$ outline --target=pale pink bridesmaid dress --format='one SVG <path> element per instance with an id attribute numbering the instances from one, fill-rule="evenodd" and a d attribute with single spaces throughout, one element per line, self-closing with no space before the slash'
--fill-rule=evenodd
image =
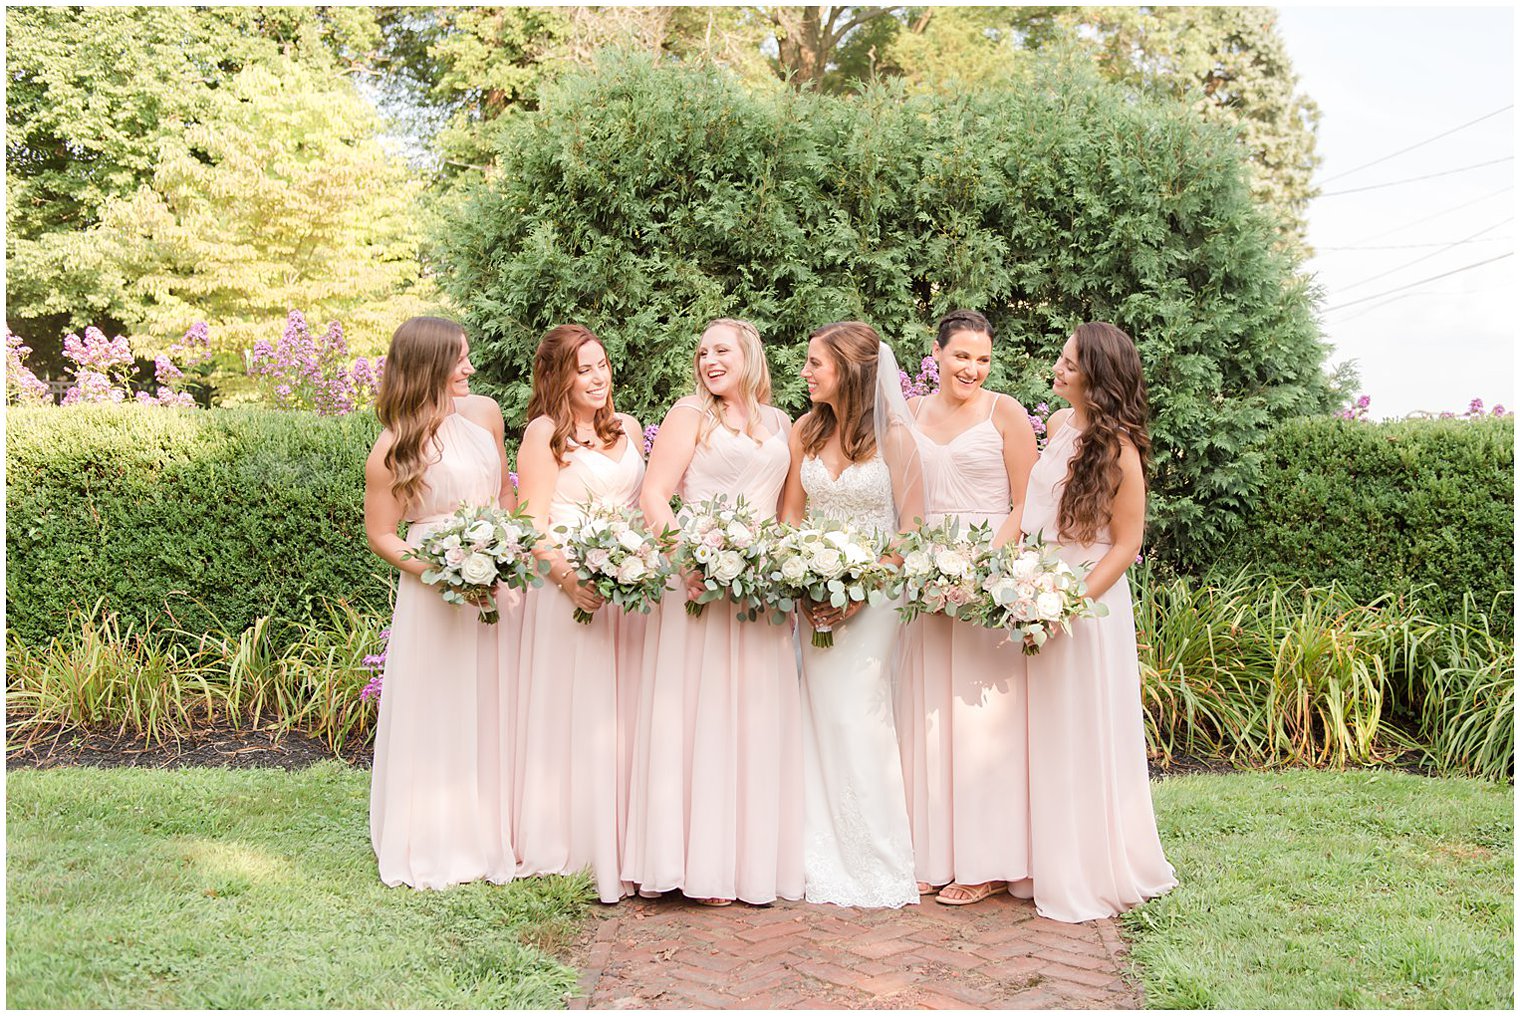
<path id="1" fill-rule="evenodd" d="M 1176 878 L 1159 841 L 1150 795 L 1133 606 L 1127 576 L 1121 578 L 1099 600 L 1109 608 L 1108 616 L 1073 621 L 1071 635 L 1058 634 L 1027 660 L 1029 700 L 1030 810 L 1032 840 L 1033 897 L 1040 916 L 1071 923 L 1115 915 L 1176 886 Z M 1023 531 L 1056 542 L 1058 506 L 1079 432 L 1070 422 L 1054 434 L 1032 470 L 1022 518 Z M 1060 556 L 1070 564 L 1096 563 L 1112 545 L 1106 528 L 1092 545 L 1063 545 Z"/>
<path id="2" fill-rule="evenodd" d="M 479 621 L 477 607 L 446 604 L 438 591 L 403 571 L 399 581 L 383 679 L 372 772 L 370 830 L 382 882 L 434 889 L 479 879 L 502 883 L 512 878 L 513 862 L 499 834 L 503 810 L 498 761 L 503 732 L 498 721 L 498 630 Z M 406 541 L 412 546 L 462 504 L 495 505 L 500 487 L 500 453 L 493 435 L 457 413 L 445 418 L 437 433 L 438 458 L 427 467 L 422 501 L 413 511 Z"/>
<path id="3" fill-rule="evenodd" d="M 1029 877 L 1029 830 L 1026 680 L 1020 647 L 1005 642 L 1005 635 L 941 615 L 921 615 L 905 632 L 899 683 L 895 694 L 896 720 L 912 827 L 917 880 L 937 887 L 949 883 L 1017 882 Z M 1009 479 L 1003 455 L 1003 441 L 989 411 L 988 416 L 942 445 L 917 431 L 925 488 L 926 522 L 932 526 L 954 516 L 965 530 L 984 521 L 996 531 L 1010 513 Z"/>
<path id="4" fill-rule="evenodd" d="M 513 701 L 502 705 L 516 732 L 509 762 L 502 767 L 511 786 L 510 844 L 515 850 L 518 877 L 590 870 L 600 900 L 613 903 L 629 892 L 619 873 L 632 743 L 632 717 L 636 709 L 645 617 L 604 604 L 588 625 L 575 622 L 572 601 L 554 584 L 528 590 L 521 605 L 522 628 Z M 579 521 L 584 505 L 592 500 L 635 506 L 645 466 L 633 441 L 625 437 L 620 451 L 609 453 L 573 446 L 558 476 L 548 512 L 551 526 Z"/>
<path id="5" fill-rule="evenodd" d="M 680 889 L 688 897 L 736 899 L 755 904 L 803 896 L 800 707 L 796 659 L 789 625 L 739 621 L 732 603 L 722 600 L 709 603 L 697 619 L 686 614 L 684 589 L 676 588 L 652 614 L 645 649 L 640 708 L 638 712 L 623 877 L 648 893 Z M 762 520 L 773 517 L 790 462 L 784 416 L 773 410 L 764 421 L 773 434 L 762 442 L 715 425 L 706 444 L 699 443 L 678 490 L 683 502 L 694 503 L 723 493 L 732 505 L 740 494 Z"/>

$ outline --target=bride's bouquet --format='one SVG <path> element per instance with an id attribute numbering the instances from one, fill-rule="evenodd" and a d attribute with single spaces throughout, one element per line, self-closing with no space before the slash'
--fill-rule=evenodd
<path id="1" fill-rule="evenodd" d="M 580 523 L 555 525 L 552 530 L 559 546 L 581 581 L 590 583 L 604 599 L 628 612 L 637 611 L 647 613 L 663 594 L 672 569 L 667 553 L 670 541 L 667 535 L 655 536 L 649 532 L 641 515 L 634 509 L 616 504 L 594 502 L 586 506 Z M 578 623 L 589 624 L 595 615 L 576 607 L 573 615 Z"/>
<path id="2" fill-rule="evenodd" d="M 1045 542 L 1040 533 L 1017 544 L 1009 544 L 987 556 L 979 577 L 982 600 L 970 613 L 970 618 L 984 627 L 1007 629 L 1011 638 L 1020 639 L 1025 655 L 1035 655 L 1057 628 L 1070 635 L 1070 622 L 1077 618 L 1107 616 L 1108 607 L 1085 596 L 1084 579 L 1091 569 L 1090 564 L 1073 568 L 1059 558 L 1056 546 Z"/>
<path id="3" fill-rule="evenodd" d="M 534 557 L 533 550 L 541 537 L 529 517 L 521 512 L 508 512 L 494 506 L 465 506 L 425 536 L 416 548 L 403 554 L 403 558 L 419 559 L 428 566 L 420 578 L 423 584 L 440 587 L 444 601 L 458 605 L 473 603 L 480 608 L 480 621 L 492 625 L 500 619 L 492 591 L 498 583 L 514 589 L 540 584 L 547 565 Z"/>
<path id="4" fill-rule="evenodd" d="M 673 555 L 673 566 L 693 572 L 701 579 L 704 589 L 698 597 L 685 602 L 687 614 L 699 617 L 708 603 L 728 597 L 740 608 L 739 619 L 753 621 L 764 611 L 766 529 L 741 495 L 733 506 L 728 505 L 724 495 L 683 507 L 678 516 L 680 540 Z"/>
<path id="5" fill-rule="evenodd" d="M 901 537 L 897 549 L 903 558 L 901 571 L 904 599 L 898 610 L 905 623 L 924 613 L 940 613 L 954 618 L 979 599 L 980 593 L 978 578 L 985 558 L 990 553 L 991 529 L 984 523 L 973 526 L 962 534 L 958 520 L 951 518 L 934 527 L 923 526 Z"/>
<path id="6" fill-rule="evenodd" d="M 864 531 L 833 520 L 817 520 L 799 527 L 779 526 L 768 552 L 769 587 L 767 601 L 777 609 L 787 613 L 805 598 L 817 603 L 828 603 L 837 608 L 864 600 L 878 607 L 895 594 L 896 568 L 879 560 L 887 547 L 887 537 L 879 532 Z M 827 627 L 815 629 L 811 645 L 820 648 L 833 646 L 833 631 Z"/>

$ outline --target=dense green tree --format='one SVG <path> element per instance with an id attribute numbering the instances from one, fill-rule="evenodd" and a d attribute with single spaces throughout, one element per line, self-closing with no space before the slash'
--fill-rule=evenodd
<path id="1" fill-rule="evenodd" d="M 1253 445 L 1277 417 L 1326 408 L 1330 396 L 1308 287 L 1291 255 L 1276 248 L 1277 223 L 1250 201 L 1240 153 L 1230 134 L 1170 102 L 1144 101 L 1082 69 L 1023 87 L 949 96 L 876 87 L 850 99 L 788 89 L 759 95 L 723 73 L 620 58 L 546 88 L 539 110 L 506 118 L 496 139 L 499 170 L 452 213 L 441 249 L 444 282 L 469 323 L 483 385 L 501 399 L 511 425 L 524 423 L 533 348 L 546 326 L 583 321 L 604 337 L 619 371 L 618 405 L 646 420 L 657 417 L 688 386 L 690 344 L 707 318 L 729 314 L 753 318 L 769 341 L 780 403 L 795 411 L 804 407 L 796 370 L 807 332 L 826 321 L 859 316 L 877 325 L 909 365 L 926 351 L 932 320 L 954 306 L 980 308 L 997 326 L 1001 353 L 993 383 L 1029 401 L 1045 397 L 1048 368 L 1070 328 L 1086 319 L 1112 320 L 1138 338 L 1155 406 L 1154 538 L 1175 561 L 1195 563 L 1219 545 L 1254 492 L 1261 457 Z"/>

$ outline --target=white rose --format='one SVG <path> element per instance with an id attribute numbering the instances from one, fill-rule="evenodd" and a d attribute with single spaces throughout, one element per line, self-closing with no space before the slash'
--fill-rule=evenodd
<path id="1" fill-rule="evenodd" d="M 1016 579 L 1028 579 L 1033 577 L 1038 569 L 1039 561 L 1038 556 L 1032 552 L 1025 552 L 1016 559 L 1010 568 L 1010 572 Z"/>
<path id="2" fill-rule="evenodd" d="M 805 561 L 800 557 L 788 557 L 782 564 L 780 570 L 782 577 L 787 581 L 793 583 L 800 582 L 807 574 L 808 569 Z"/>
<path id="3" fill-rule="evenodd" d="M 482 519 L 476 521 L 467 527 L 463 534 L 465 539 L 475 543 L 489 539 L 494 533 L 494 527 L 489 521 Z"/>
<path id="4" fill-rule="evenodd" d="M 444 553 L 444 559 L 447 564 L 453 567 L 458 567 L 464 560 L 466 555 L 463 549 L 458 547 L 454 547 L 447 549 Z"/>
<path id="5" fill-rule="evenodd" d="M 729 540 L 735 547 L 746 548 L 754 542 L 754 536 L 750 529 L 740 522 L 734 521 L 728 525 L 726 532 Z"/>
<path id="6" fill-rule="evenodd" d="M 903 568 L 906 573 L 916 576 L 921 576 L 930 570 L 932 562 L 928 554 L 920 550 L 914 550 L 905 555 Z"/>
<path id="7" fill-rule="evenodd" d="M 1016 595 L 1016 586 L 1012 579 L 1005 577 L 998 577 L 987 584 L 986 591 L 998 606 L 1007 605 Z"/>
<path id="8" fill-rule="evenodd" d="M 969 567 L 969 563 L 963 554 L 951 549 L 945 549 L 938 552 L 935 556 L 935 565 L 943 573 L 950 575 L 964 575 Z"/>
<path id="9" fill-rule="evenodd" d="M 1037 588 L 1042 592 L 1052 592 L 1055 588 L 1055 576 L 1049 573 L 1042 573 L 1036 576 L 1034 582 Z"/>
<path id="10" fill-rule="evenodd" d="M 461 547 L 461 542 L 460 537 L 456 534 L 451 534 L 442 539 L 438 544 L 442 549 L 447 550 L 457 549 Z"/>
<path id="11" fill-rule="evenodd" d="M 732 582 L 744 569 L 744 561 L 741 555 L 733 551 L 726 551 L 718 554 L 714 568 L 712 569 L 713 575 L 720 583 L 727 584 Z"/>
<path id="12" fill-rule="evenodd" d="M 844 572 L 846 563 L 843 555 L 837 550 L 829 548 L 815 549 L 811 556 L 811 567 L 814 572 L 827 578 L 835 578 Z"/>
<path id="13" fill-rule="evenodd" d="M 630 557 L 624 561 L 618 570 L 617 577 L 619 582 L 626 584 L 636 583 L 643 578 L 647 570 L 643 562 L 636 557 Z"/>
<path id="14" fill-rule="evenodd" d="M 483 554 L 476 553 L 468 556 L 460 567 L 460 575 L 468 583 L 472 585 L 484 585 L 494 582 L 496 575 L 496 565 L 490 557 Z"/>
<path id="15" fill-rule="evenodd" d="M 1050 592 L 1043 592 L 1036 599 L 1035 608 L 1041 620 L 1050 621 L 1058 621 L 1064 613 L 1064 600 L 1058 593 Z"/>
<path id="16" fill-rule="evenodd" d="M 617 535 L 618 542 L 621 546 L 630 551 L 637 551 L 642 546 L 644 541 L 640 534 L 624 526 L 624 530 Z"/>
<path id="17" fill-rule="evenodd" d="M 844 554 L 847 561 L 850 565 L 860 565 L 872 559 L 868 550 L 858 544 L 850 543 L 844 549 Z"/>
<path id="18" fill-rule="evenodd" d="M 591 570 L 605 574 L 610 563 L 610 554 L 607 550 L 599 548 L 591 550 L 586 556 L 585 563 Z"/>

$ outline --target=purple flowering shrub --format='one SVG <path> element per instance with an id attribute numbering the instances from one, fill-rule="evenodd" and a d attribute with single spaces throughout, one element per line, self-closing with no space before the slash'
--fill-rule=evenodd
<path id="1" fill-rule="evenodd" d="M 660 428 L 658 424 L 650 424 L 644 428 L 643 437 L 643 455 L 647 458 L 651 451 Z"/>
<path id="2" fill-rule="evenodd" d="M 97 327 L 86 327 L 83 338 L 72 332 L 63 339 L 63 353 L 73 364 L 74 380 L 65 392 L 60 404 L 123 403 L 131 394 L 142 404 L 191 408 L 196 404 L 189 392 L 183 390 L 184 368 L 210 361 L 208 326 L 196 323 L 165 353 L 155 357 L 156 390 L 150 394 L 147 390 L 131 391 L 136 358 L 125 335 L 109 339 Z M 49 385 L 37 378 L 24 362 L 31 351 L 20 337 L 7 333 L 7 402 L 51 403 Z"/>
<path id="3" fill-rule="evenodd" d="M 365 702 L 373 700 L 378 702 L 382 692 L 383 675 L 388 649 L 388 640 L 390 636 L 390 628 L 386 627 L 379 632 L 380 646 L 378 653 L 368 655 L 363 658 L 362 667 L 372 671 L 373 675 L 360 693 L 360 700 Z"/>
<path id="4" fill-rule="evenodd" d="M 1470 402 L 1466 411 L 1460 414 L 1449 411 L 1443 411 L 1437 414 L 1422 413 L 1410 414 L 1415 417 L 1435 415 L 1438 419 L 1458 419 L 1473 420 L 1488 417 L 1499 417 L 1512 416 L 1513 412 L 1508 410 L 1502 405 L 1496 405 L 1490 410 L 1486 410 L 1483 400 L 1475 397 Z M 1333 414 L 1335 418 L 1345 420 L 1368 420 L 1368 409 L 1370 405 L 1370 396 L 1362 394 L 1350 406 Z"/>
<path id="5" fill-rule="evenodd" d="M 347 343 L 340 322 L 332 321 L 323 335 L 313 336 L 303 315 L 299 311 L 291 310 L 282 337 L 273 345 L 263 339 L 255 343 L 248 360 L 248 373 L 257 380 L 278 408 L 311 409 L 320 415 L 345 415 L 371 402 L 377 394 L 385 360 L 383 355 L 372 362 L 361 356 L 350 363 Z"/>
<path id="6" fill-rule="evenodd" d="M 921 361 L 918 375 L 910 377 L 904 370 L 899 369 L 899 380 L 904 397 L 909 399 L 928 395 L 938 391 L 940 384 L 940 377 L 937 363 L 932 356 L 924 356 Z"/>

